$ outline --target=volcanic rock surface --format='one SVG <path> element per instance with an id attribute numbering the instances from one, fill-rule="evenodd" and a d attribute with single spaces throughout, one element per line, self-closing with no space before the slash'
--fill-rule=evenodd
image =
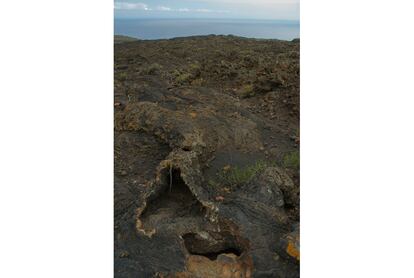
<path id="1" fill-rule="evenodd" d="M 197 277 L 201 278 L 218 277 L 299 277 L 299 40 L 289 41 L 247 39 L 231 36 L 205 36 L 149 41 L 128 41 L 115 44 L 115 147 L 115 209 L 114 213 L 115 237 L 115 277 Z"/>

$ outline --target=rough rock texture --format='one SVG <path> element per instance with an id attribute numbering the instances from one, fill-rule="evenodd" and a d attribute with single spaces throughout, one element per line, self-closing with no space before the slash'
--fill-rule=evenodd
<path id="1" fill-rule="evenodd" d="M 247 39 L 230 36 L 208 36 L 168 40 L 127 42 L 115 44 L 115 277 L 299 277 L 299 167 L 291 163 L 292 154 L 297 154 L 299 141 L 299 42 Z"/>

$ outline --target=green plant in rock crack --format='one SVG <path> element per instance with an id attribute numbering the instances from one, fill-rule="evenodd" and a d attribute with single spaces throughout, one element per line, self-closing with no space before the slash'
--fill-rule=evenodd
<path id="1" fill-rule="evenodd" d="M 259 160 L 253 164 L 247 165 L 243 167 L 227 165 L 220 171 L 216 173 L 216 177 L 212 179 L 208 182 L 211 187 L 217 187 L 221 186 L 233 188 L 247 183 L 253 179 L 257 175 L 264 171 L 268 167 L 275 165 L 275 163 L 271 163 L 266 161 Z"/>
<path id="2" fill-rule="evenodd" d="M 289 153 L 284 156 L 283 163 L 286 168 L 299 169 L 300 163 L 300 156 L 299 151 L 294 151 Z"/>

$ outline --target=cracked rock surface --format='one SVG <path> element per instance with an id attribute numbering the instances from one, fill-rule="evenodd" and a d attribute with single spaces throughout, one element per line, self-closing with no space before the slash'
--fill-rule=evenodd
<path id="1" fill-rule="evenodd" d="M 115 248 L 115 277 L 224 277 L 299 277 L 299 166 L 295 161 L 299 146 L 299 42 L 245 39 L 232 36 L 204 36 L 168 40 L 124 42 L 115 45 L 115 136 L 114 140 L 115 162 L 114 199 Z"/>

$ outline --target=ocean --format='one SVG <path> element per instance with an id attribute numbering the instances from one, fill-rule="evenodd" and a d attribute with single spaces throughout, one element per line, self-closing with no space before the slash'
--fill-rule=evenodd
<path id="1" fill-rule="evenodd" d="M 299 37 L 300 31 L 300 24 L 296 21 L 268 20 L 241 20 L 219 19 L 114 19 L 114 29 L 116 35 L 124 35 L 134 37 L 140 39 L 167 39 L 177 37 L 182 37 L 198 35 L 207 35 L 211 34 L 220 35 L 233 35 L 251 38 L 270 39 L 291 40 Z"/>

